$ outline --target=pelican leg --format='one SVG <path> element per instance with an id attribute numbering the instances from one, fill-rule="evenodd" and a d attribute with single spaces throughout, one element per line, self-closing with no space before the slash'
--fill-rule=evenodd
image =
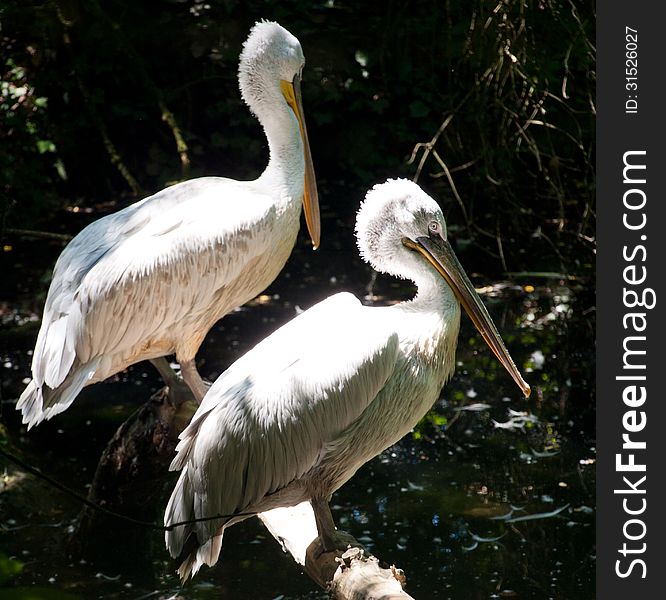
<path id="1" fill-rule="evenodd" d="M 191 390 L 198 404 L 200 404 L 210 385 L 205 382 L 198 373 L 194 359 L 180 361 L 181 373 L 184 380 Z"/>
<path id="2" fill-rule="evenodd" d="M 166 385 L 170 387 L 175 387 L 179 381 L 179 378 L 168 362 L 165 357 L 158 357 L 160 358 L 150 359 L 151 364 L 156 368 Z"/>
<path id="3" fill-rule="evenodd" d="M 194 394 L 190 388 L 183 379 L 176 374 L 164 357 L 152 359 L 150 361 L 160 374 L 166 386 L 168 397 L 174 406 L 180 406 L 185 403 L 190 404 L 190 411 L 195 399 Z M 192 412 L 187 412 L 187 420 L 191 416 Z"/>
<path id="4" fill-rule="evenodd" d="M 358 546 L 358 543 L 351 535 L 337 529 L 334 522 L 329 506 L 328 501 L 324 498 L 312 498 L 310 502 L 312 506 L 315 518 L 317 529 L 323 552 L 328 552 L 338 550 L 346 550 L 349 545 Z"/>

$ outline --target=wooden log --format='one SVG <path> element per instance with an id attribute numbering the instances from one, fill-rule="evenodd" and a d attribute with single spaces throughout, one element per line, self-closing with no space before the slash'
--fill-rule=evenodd
<path id="1" fill-rule="evenodd" d="M 347 551 L 323 552 L 319 542 L 314 514 L 309 502 L 304 502 L 294 507 L 276 509 L 260 514 L 259 517 L 272 535 L 281 545 L 319 586 L 330 591 L 333 597 L 339 600 L 414 600 L 403 589 L 405 578 L 403 572 L 394 566 L 384 567 L 376 557 L 367 554 L 363 546 L 350 536 L 350 544 Z"/>
<path id="2" fill-rule="evenodd" d="M 188 423 L 196 407 L 190 391 L 184 383 L 178 382 L 171 389 L 163 388 L 155 394 L 120 426 L 106 447 L 98 464 L 88 496 L 89 500 L 109 510 L 140 521 L 158 523 L 162 520 L 165 490 L 173 485 L 175 475 L 167 470 L 174 455 L 178 435 Z M 84 506 L 67 543 L 68 553 L 77 558 L 84 558 L 102 568 L 121 571 L 130 568 L 144 577 L 146 582 L 152 581 L 152 555 L 162 549 L 152 548 L 152 530 Z"/>

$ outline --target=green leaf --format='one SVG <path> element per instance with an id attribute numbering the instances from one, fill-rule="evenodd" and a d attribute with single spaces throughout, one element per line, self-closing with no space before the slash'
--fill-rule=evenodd
<path id="1" fill-rule="evenodd" d="M 23 568 L 23 563 L 9 557 L 5 553 L 0 553 L 0 584 L 4 584 L 20 573 Z"/>
<path id="2" fill-rule="evenodd" d="M 41 155 L 48 152 L 55 152 L 56 148 L 55 144 L 49 140 L 37 140 L 36 144 L 38 150 Z"/>
<path id="3" fill-rule="evenodd" d="M 433 417 L 432 421 L 434 425 L 439 426 L 443 426 L 447 424 L 448 420 L 445 416 L 436 414 Z"/>

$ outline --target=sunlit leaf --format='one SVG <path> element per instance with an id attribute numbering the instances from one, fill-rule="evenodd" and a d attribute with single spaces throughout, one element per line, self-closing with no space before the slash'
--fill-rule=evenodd
<path id="1" fill-rule="evenodd" d="M 23 563 L 15 559 L 8 557 L 5 553 L 0 553 L 0 585 L 4 584 L 20 573 L 23 568 Z"/>

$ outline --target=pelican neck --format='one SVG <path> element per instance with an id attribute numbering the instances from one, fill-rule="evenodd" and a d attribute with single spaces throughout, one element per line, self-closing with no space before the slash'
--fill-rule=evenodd
<path id="1" fill-rule="evenodd" d="M 281 97 L 280 102 L 271 106 L 272 110 L 266 110 L 256 114 L 264 130 L 269 148 L 269 159 L 268 164 L 259 180 L 267 181 L 276 188 L 281 190 L 281 195 L 300 199 L 303 193 L 304 177 L 304 151 L 298 121 L 292 110 Z"/>
<path id="2" fill-rule="evenodd" d="M 443 313 L 448 311 L 459 303 L 453 291 L 449 285 L 438 273 L 428 270 L 427 272 L 420 274 L 415 283 L 417 287 L 417 292 L 414 298 L 408 302 L 409 306 L 413 309 Z"/>

